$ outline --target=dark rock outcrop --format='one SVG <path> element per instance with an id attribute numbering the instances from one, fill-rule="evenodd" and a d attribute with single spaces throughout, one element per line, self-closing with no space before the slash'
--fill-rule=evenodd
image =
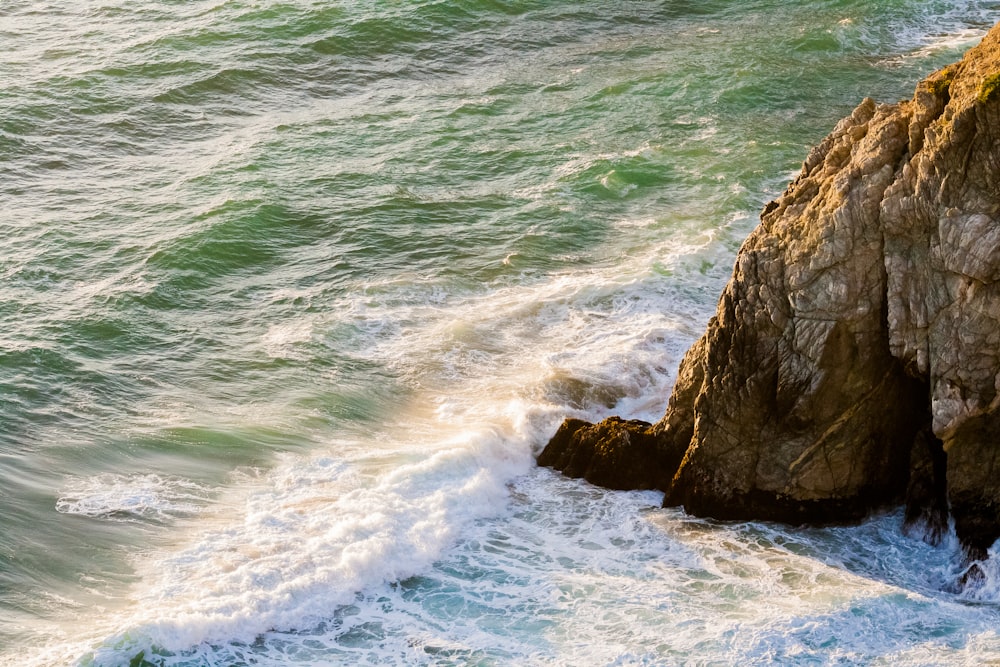
<path id="1" fill-rule="evenodd" d="M 538 459 L 539 465 L 553 467 L 572 477 L 582 477 L 595 484 L 612 489 L 654 489 L 677 468 L 679 458 L 670 462 L 660 447 L 649 423 L 637 420 L 626 421 L 616 417 L 611 417 L 595 425 L 578 419 L 567 419 L 560 427 Z"/>
<path id="2" fill-rule="evenodd" d="M 732 277 L 704 334 L 684 357 L 664 418 L 653 426 L 611 418 L 595 426 L 569 419 L 539 458 L 539 462 L 612 488 L 660 488 L 666 502 L 698 515 L 819 523 L 855 520 L 876 509 L 907 502 L 907 526 L 936 541 L 945 530 L 949 509 L 960 539 L 972 553 L 984 553 L 1000 532 L 1000 24 L 961 61 L 922 80 L 911 100 L 881 106 L 868 98 L 808 155 L 800 175 L 779 199 L 766 206 L 759 225 L 740 249 Z"/>

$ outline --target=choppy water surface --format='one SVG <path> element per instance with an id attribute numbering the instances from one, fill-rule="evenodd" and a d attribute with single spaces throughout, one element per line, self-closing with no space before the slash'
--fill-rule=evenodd
<path id="1" fill-rule="evenodd" d="M 1000 17 L 996 1 L 663 2 L 519 1 L 37 3 L 5 0 L 0 9 L 0 665 L 355 665 L 979 664 L 1000 661 L 998 577 L 964 598 L 942 591 L 960 570 L 953 544 L 936 549 L 900 536 L 895 513 L 856 527 L 823 530 L 706 522 L 660 508 L 658 494 L 604 492 L 533 467 L 533 457 L 565 415 L 659 417 L 682 353 L 706 325 L 740 242 L 813 145 L 866 94 L 888 102 L 907 96 L 918 78 L 955 59 Z"/>

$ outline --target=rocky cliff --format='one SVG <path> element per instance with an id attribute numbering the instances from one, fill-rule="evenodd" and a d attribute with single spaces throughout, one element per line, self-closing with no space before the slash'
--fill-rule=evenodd
<path id="1" fill-rule="evenodd" d="M 817 523 L 855 520 L 878 508 L 907 503 L 907 526 L 936 541 L 946 528 L 949 511 L 960 539 L 973 555 L 982 554 L 1000 534 L 1000 24 L 960 61 L 922 80 L 911 100 L 887 105 L 865 99 L 806 159 L 800 174 L 779 199 L 765 206 L 760 223 L 743 245 L 709 328 L 683 359 L 665 417 L 655 425 L 611 419 L 596 425 L 569 419 L 541 454 L 538 462 L 613 488 L 658 488 L 665 491 L 665 505 L 682 505 L 694 515 Z"/>

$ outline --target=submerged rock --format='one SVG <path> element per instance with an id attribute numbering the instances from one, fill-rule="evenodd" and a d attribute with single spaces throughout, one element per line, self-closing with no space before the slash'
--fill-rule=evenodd
<path id="1" fill-rule="evenodd" d="M 949 508 L 959 537 L 970 551 L 984 553 L 1000 532 L 1000 72 L 1000 24 L 959 62 L 922 80 L 911 100 L 886 105 L 866 99 L 806 158 L 801 173 L 780 198 L 764 207 L 760 223 L 740 249 L 732 276 L 705 333 L 685 355 L 664 419 L 651 427 L 612 419 L 595 426 L 568 420 L 538 461 L 613 488 L 661 488 L 667 505 L 683 505 L 690 513 L 715 517 L 823 523 L 855 520 L 878 508 L 907 502 L 907 526 L 935 542 L 945 532 Z"/>

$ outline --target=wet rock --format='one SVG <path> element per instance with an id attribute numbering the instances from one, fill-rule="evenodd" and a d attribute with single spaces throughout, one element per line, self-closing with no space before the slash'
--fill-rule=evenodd
<path id="1" fill-rule="evenodd" d="M 665 459 L 648 422 L 611 417 L 597 424 L 577 419 L 566 419 L 538 458 L 539 465 L 556 468 L 571 477 L 581 477 L 594 484 L 612 489 L 659 489 L 669 477 L 671 462 Z"/>

